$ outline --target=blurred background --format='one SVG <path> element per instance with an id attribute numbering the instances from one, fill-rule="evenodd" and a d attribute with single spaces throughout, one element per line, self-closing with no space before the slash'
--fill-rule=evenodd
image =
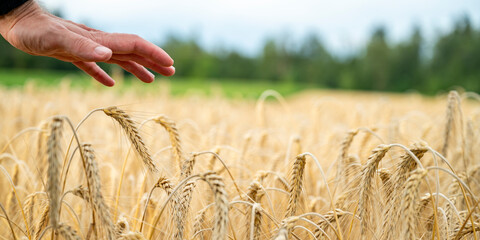
<path id="1" fill-rule="evenodd" d="M 119 0 L 85 1 L 41 0 L 40 4 L 54 14 L 104 31 L 134 33 L 164 48 L 175 59 L 176 75 L 168 79 L 183 86 L 203 86 L 208 83 L 226 84 L 233 89 L 280 88 L 285 94 L 303 89 L 318 88 L 401 92 L 412 91 L 427 94 L 434 94 L 458 87 L 471 91 L 480 92 L 480 0 L 428 0 L 422 1 L 410 0 L 398 1 L 366 0 L 362 1 L 344 0 L 333 1 L 303 0 L 252 0 L 236 1 L 214 0 L 199 1 L 191 0 L 169 1 L 147 0 L 135 1 Z M 51 83 L 65 76 L 85 79 L 78 82 L 92 83 L 71 64 L 44 57 L 34 57 L 14 49 L 0 38 L 0 82 L 4 85 L 20 85 L 30 78 Z M 115 67 L 103 64 L 103 68 L 125 82 L 134 81 L 131 77 Z"/>

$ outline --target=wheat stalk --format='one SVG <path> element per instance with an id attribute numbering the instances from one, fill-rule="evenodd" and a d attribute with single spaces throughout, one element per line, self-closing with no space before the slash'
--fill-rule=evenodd
<path id="1" fill-rule="evenodd" d="M 4 215 L 3 217 L 5 218 L 8 223 L 11 234 L 14 240 L 17 240 L 17 236 L 16 235 L 12 225 L 12 221 L 11 221 L 9 216 L 7 212 L 1 203 L 0 204 L 0 211 L 1 209 Z"/>

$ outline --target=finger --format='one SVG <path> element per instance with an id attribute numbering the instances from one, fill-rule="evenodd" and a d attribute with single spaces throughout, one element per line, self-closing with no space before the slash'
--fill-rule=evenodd
<path id="1" fill-rule="evenodd" d="M 99 82 L 105 85 L 110 87 L 114 85 L 115 81 L 102 69 L 95 63 L 93 62 L 73 62 L 74 65 L 85 72 L 89 75 L 91 76 Z"/>
<path id="2" fill-rule="evenodd" d="M 134 54 L 113 54 L 111 59 L 113 59 L 123 61 L 133 61 L 145 67 L 152 69 L 152 70 L 161 74 L 165 76 L 170 76 L 174 74 L 175 73 L 175 69 L 173 66 L 167 67 L 162 66 L 156 63 L 151 60 L 141 56 Z"/>
<path id="3" fill-rule="evenodd" d="M 161 73 L 163 75 L 169 77 L 167 76 L 171 76 L 175 74 L 175 70 L 176 71 L 174 66 L 169 66 L 171 67 L 163 67 L 163 71 L 159 73 Z"/>
<path id="4" fill-rule="evenodd" d="M 107 61 L 111 58 L 112 54 L 112 50 L 88 38 L 76 33 L 72 31 L 67 31 L 64 35 L 64 37 L 61 43 L 62 47 L 66 52 L 70 54 L 84 62 L 102 62 Z"/>
<path id="5" fill-rule="evenodd" d="M 155 76 L 142 66 L 132 61 L 127 61 L 111 60 L 107 62 L 109 63 L 113 63 L 118 65 L 127 71 L 131 73 L 137 77 L 137 78 L 146 83 L 150 83 L 154 81 Z"/>
<path id="6" fill-rule="evenodd" d="M 111 49 L 114 53 L 121 54 L 136 54 L 140 56 L 144 57 L 165 67 L 169 67 L 173 65 L 173 60 L 164 50 L 150 42 L 147 41 L 140 37 L 136 35 L 130 34 L 110 33 L 98 32 L 96 33 L 92 33 L 96 38 L 97 42 Z"/>

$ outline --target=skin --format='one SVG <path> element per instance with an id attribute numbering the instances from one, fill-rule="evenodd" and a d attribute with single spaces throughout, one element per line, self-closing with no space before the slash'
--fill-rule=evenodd
<path id="1" fill-rule="evenodd" d="M 62 19 L 44 11 L 36 2 L 32 0 L 24 4 L 6 15 L 0 17 L 0 34 L 14 47 L 32 55 L 52 57 L 63 61 L 70 62 L 91 76 L 99 82 L 107 86 L 112 86 L 116 83 L 109 75 L 98 66 L 95 62 L 104 62 L 118 65 L 144 82 L 149 83 L 153 81 L 155 76 L 145 68 L 150 69 L 165 76 L 170 76 L 174 74 L 173 59 L 162 49 L 136 35 L 117 33 L 107 33 L 70 21 Z"/>

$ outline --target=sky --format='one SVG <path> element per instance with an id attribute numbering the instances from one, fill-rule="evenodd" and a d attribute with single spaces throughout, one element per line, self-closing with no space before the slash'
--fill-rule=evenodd
<path id="1" fill-rule="evenodd" d="M 374 28 L 380 25 L 387 27 L 389 41 L 394 42 L 408 38 L 414 26 L 419 26 L 423 32 L 427 42 L 439 34 L 449 31 L 460 17 L 468 15 L 475 27 L 480 28 L 480 0 L 405 0 L 399 1 L 371 0 L 337 0 L 333 1 L 315 0 L 187 0 L 166 1 L 158 0 L 84 0 L 80 1 L 68 0 L 40 0 L 41 4 L 49 10 L 61 10 L 65 18 L 75 21 L 85 23 L 90 26 L 108 32 L 121 32 L 137 34 L 150 41 L 161 43 L 170 34 L 196 38 L 205 48 L 212 49 L 220 47 L 238 49 L 248 54 L 254 54 L 260 50 L 265 40 L 271 37 L 286 37 L 292 42 L 299 42 L 306 34 L 315 33 L 319 36 L 328 49 L 339 54 L 353 53 L 366 44 Z"/>

